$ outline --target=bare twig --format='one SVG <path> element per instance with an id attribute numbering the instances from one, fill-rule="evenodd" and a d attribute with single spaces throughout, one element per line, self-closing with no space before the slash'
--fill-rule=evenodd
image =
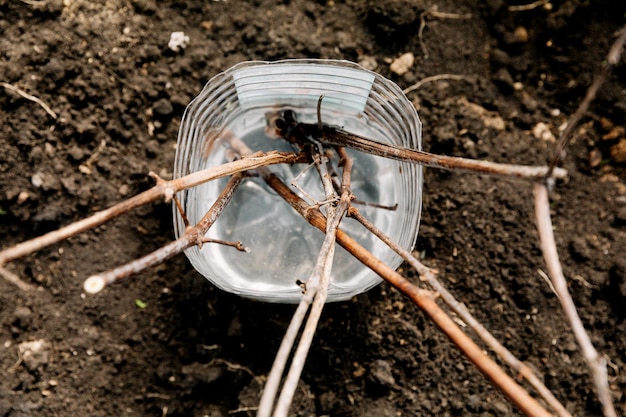
<path id="1" fill-rule="evenodd" d="M 340 229 L 337 232 L 337 242 L 359 260 L 378 274 L 408 297 L 439 327 L 482 373 L 488 377 L 522 412 L 529 416 L 543 416 L 547 417 L 551 415 L 533 398 L 509 376 L 472 341 L 437 304 L 434 300 L 434 294 L 415 286 L 364 248 Z M 312 209 L 283 183 L 278 177 L 272 175 L 265 181 L 311 224 L 322 231 L 326 230 L 326 220 L 319 210 Z"/>
<path id="2" fill-rule="evenodd" d="M 326 299 L 332 264 L 334 258 L 336 230 L 343 215 L 332 207 L 328 210 L 332 219 L 327 224 L 326 234 L 315 265 L 310 275 L 304 284 L 304 294 L 285 334 L 264 388 L 257 415 L 259 417 L 269 417 L 274 407 L 274 416 L 286 414 L 292 401 L 318 322 Z M 332 200 L 335 194 L 330 177 L 323 158 L 323 152 L 321 148 L 318 154 L 313 155 L 321 177 L 327 200 Z M 303 330 L 280 394 L 275 409 L 274 404 L 282 376 L 291 351 L 308 311 L 308 318 Z M 243 143 L 238 141 L 235 145 L 239 152 L 250 152 Z M 268 177 L 271 173 L 266 169 L 259 170 L 264 179 Z"/>
<path id="3" fill-rule="evenodd" d="M 555 168 L 550 172 L 549 167 L 504 164 L 478 160 L 434 154 L 422 151 L 382 143 L 329 126 L 325 126 L 319 134 L 319 139 L 323 144 L 338 146 L 343 146 L 373 155 L 409 162 L 419 163 L 424 166 L 433 168 L 507 177 L 533 180 L 546 178 L 549 174 L 554 178 L 561 179 L 567 177 L 567 170 Z M 312 125 L 302 124 L 305 129 L 316 128 Z"/>
<path id="4" fill-rule="evenodd" d="M 602 406 L 605 417 L 617 417 L 614 407 L 608 384 L 606 361 L 595 349 L 578 315 L 576 308 L 569 292 L 559 259 L 552 227 L 548 194 L 548 187 L 544 184 L 536 183 L 534 188 L 535 210 L 540 243 L 544 258 L 547 265 L 548 274 L 559 297 L 558 298 L 583 355 L 587 363 Z"/>
<path id="5" fill-rule="evenodd" d="M 626 25 L 621 29 L 620 33 L 610 49 L 605 63 L 593 82 L 589 87 L 584 98 L 568 121 L 566 126 L 561 135 L 554 154 L 549 166 L 550 167 L 549 174 L 551 174 L 563 157 L 564 151 L 571 139 L 574 129 L 578 124 L 587 111 L 591 103 L 595 98 L 598 91 L 608 78 L 612 68 L 618 64 L 623 49 L 626 42 Z"/>
<path id="6" fill-rule="evenodd" d="M 309 288 L 309 281 L 313 281 L 317 277 L 319 287 L 316 292 L 308 319 L 293 357 L 289 371 L 284 382 L 282 391 L 278 399 L 273 417 L 286 417 L 312 341 L 322 310 L 327 298 L 327 294 L 335 248 L 335 239 L 339 224 L 350 203 L 349 195 L 344 194 L 339 205 L 331 209 L 326 226 L 326 236 L 316 265 L 307 283 L 307 292 Z"/>
<path id="7" fill-rule="evenodd" d="M 213 224 L 231 199 L 234 193 L 244 176 L 241 172 L 233 175 L 225 187 L 211 207 L 196 225 L 186 229 L 184 234 L 178 239 L 156 250 L 149 254 L 106 272 L 89 277 L 84 283 L 84 288 L 86 292 L 91 294 L 99 292 L 106 286 L 116 281 L 141 272 L 153 266 L 163 263 L 168 259 L 182 252 L 188 248 L 196 245 L 200 246 L 207 242 L 205 234 Z"/>
<path id="8" fill-rule="evenodd" d="M 452 74 L 439 74 L 423 78 L 414 84 L 404 89 L 403 92 L 406 95 L 418 89 L 425 84 L 432 82 L 443 80 L 466 80 L 470 78 L 466 75 Z"/>
<path id="9" fill-rule="evenodd" d="M 22 2 L 29 5 L 34 6 L 42 6 L 46 4 L 48 2 L 44 0 L 19 0 Z"/>
<path id="10" fill-rule="evenodd" d="M 121 202 L 107 209 L 100 211 L 89 217 L 38 237 L 18 244 L 0 251 L 0 267 L 11 261 L 22 257 L 64 240 L 104 223 L 133 209 L 157 200 L 163 197 L 166 201 L 171 199 L 176 192 L 199 185 L 205 182 L 236 173 L 272 164 L 306 162 L 306 157 L 301 154 L 273 152 L 249 155 L 239 160 L 193 173 L 183 177 L 169 181 L 158 182 L 154 187 L 131 198 Z M 151 175 L 156 178 L 155 174 Z"/>
<path id="11" fill-rule="evenodd" d="M 31 291 L 36 289 L 37 287 L 27 283 L 22 280 L 16 275 L 4 267 L 0 267 L 0 274 L 8 281 L 12 283 L 18 287 L 23 291 Z"/>
<path id="12" fill-rule="evenodd" d="M 428 59 L 429 55 L 428 50 L 423 39 L 423 32 L 427 24 L 427 17 L 432 17 L 440 19 L 469 19 L 472 17 L 471 13 L 462 14 L 443 12 L 438 12 L 438 5 L 433 5 L 420 14 L 420 25 L 418 29 L 418 39 L 423 53 L 424 59 Z"/>
<path id="13" fill-rule="evenodd" d="M 538 0 L 529 4 L 521 5 L 516 5 L 510 6 L 508 7 L 508 11 L 516 12 L 521 11 L 528 11 L 545 5 L 549 3 L 549 0 Z"/>
<path id="14" fill-rule="evenodd" d="M 36 103 L 40 105 L 53 119 L 57 119 L 57 114 L 46 104 L 42 100 L 35 96 L 29 94 L 17 87 L 8 83 L 4 82 L 0 82 L 0 83 L 4 88 L 15 92 L 19 95 L 26 99 Z"/>
<path id="15" fill-rule="evenodd" d="M 294 354 L 290 368 L 284 382 L 282 391 L 278 399 L 273 417 L 286 417 L 288 413 L 299 380 L 323 307 L 326 302 L 335 248 L 336 234 L 341 220 L 350 206 L 351 200 L 350 181 L 351 177 L 352 161 L 342 147 L 338 151 L 342 159 L 343 171 L 341 188 L 342 192 L 339 203 L 336 207 L 330 206 L 328 212 L 324 242 L 320 251 L 316 265 L 306 283 L 309 292 L 309 281 L 313 286 L 314 298 L 310 313 L 303 331 L 297 348 Z M 331 199 L 336 195 L 329 172 L 326 168 L 326 164 L 322 161 L 318 165 L 327 200 Z M 320 157 L 324 155 L 321 145 L 319 151 Z"/>
<path id="16" fill-rule="evenodd" d="M 559 416 L 564 417 L 571 417 L 571 415 L 546 386 L 541 381 L 531 368 L 517 358 L 505 347 L 479 322 L 473 316 L 462 303 L 457 300 L 441 283 L 437 278 L 437 271 L 422 264 L 408 251 L 399 246 L 359 212 L 357 208 L 351 208 L 348 215 L 358 221 L 405 260 L 412 268 L 420 274 L 420 279 L 427 282 L 440 297 L 460 318 L 466 324 L 504 361 L 518 374 L 525 378 Z"/>
<path id="17" fill-rule="evenodd" d="M 107 142 L 103 139 L 100 144 L 87 160 L 83 163 L 79 165 L 79 170 L 85 174 L 90 175 L 92 171 L 91 167 L 98 159 L 106 147 Z"/>

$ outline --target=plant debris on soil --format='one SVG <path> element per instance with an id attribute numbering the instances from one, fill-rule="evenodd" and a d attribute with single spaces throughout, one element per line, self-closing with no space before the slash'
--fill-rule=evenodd
<path id="1" fill-rule="evenodd" d="M 4 248 L 78 220 L 152 186 L 148 171 L 171 178 L 178 126 L 185 107 L 211 77 L 241 61 L 293 58 L 331 58 L 355 61 L 407 88 L 426 77 L 443 74 L 464 76 L 427 82 L 408 95 L 423 120 L 426 151 L 510 163 L 542 165 L 550 160 L 560 130 L 597 74 L 625 18 L 626 3 L 618 1 L 557 0 L 523 12 L 508 9 L 521 1 L 299 0 L 285 1 L 113 0 L 105 2 L 81 0 L 0 1 L 0 93 L 0 239 Z M 0 417 L 45 416 L 253 416 L 264 381 L 294 307 L 249 301 L 217 290 L 191 267 L 183 255 L 90 297 L 82 294 L 83 279 L 152 251 L 173 238 L 170 204 L 156 203 L 9 265 L 8 269 L 41 290 L 26 292 L 0 279 Z M 422 223 L 416 249 L 426 264 L 439 269 L 442 281 L 500 341 L 541 375 L 545 383 L 574 416 L 602 415 L 586 366 L 549 284 L 542 277 L 545 270 L 534 224 L 531 187 L 524 182 L 426 170 Z M 326 307 L 292 409 L 293 416 L 519 415 L 517 411 L 410 302 L 384 283 L 367 293 Z M 560 257 L 578 310 L 595 346 L 608 359 L 609 382 L 619 414 L 626 414 L 626 62 L 623 57 L 579 126 L 563 163 L 571 176 L 552 191 L 553 219 Z M 418 280 L 408 268 L 400 268 L 406 276 Z M 9 85 L 41 101 L 27 99 Z"/>

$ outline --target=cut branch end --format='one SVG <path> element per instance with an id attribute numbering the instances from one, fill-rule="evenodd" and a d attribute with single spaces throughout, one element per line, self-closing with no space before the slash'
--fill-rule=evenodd
<path id="1" fill-rule="evenodd" d="M 95 294 L 99 292 L 106 286 L 106 282 L 102 277 L 98 275 L 94 275 L 85 280 L 83 287 L 86 293 L 91 294 Z"/>

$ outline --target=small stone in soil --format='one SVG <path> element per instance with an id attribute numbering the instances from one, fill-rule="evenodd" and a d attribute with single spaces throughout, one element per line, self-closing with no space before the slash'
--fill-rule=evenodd
<path id="1" fill-rule="evenodd" d="M 379 388 L 383 388 L 390 389 L 395 387 L 396 383 L 395 379 L 392 374 L 392 365 L 387 361 L 380 359 L 373 362 L 370 366 L 370 381 Z"/>

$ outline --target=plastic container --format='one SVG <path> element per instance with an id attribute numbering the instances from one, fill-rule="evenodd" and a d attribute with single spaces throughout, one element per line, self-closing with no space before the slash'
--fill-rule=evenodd
<path id="1" fill-rule="evenodd" d="M 176 178 L 201 169 L 226 162 L 231 155 L 227 137 L 234 134 L 254 150 L 294 150 L 285 140 L 266 137 L 266 113 L 284 109 L 293 109 L 301 122 L 317 123 L 316 109 L 318 98 L 323 95 L 322 122 L 380 142 L 421 149 L 421 124 L 415 109 L 396 84 L 351 62 L 331 60 L 287 60 L 275 62 L 243 62 L 214 77 L 186 109 L 179 132 L 174 173 Z M 324 235 L 311 226 L 258 178 L 245 181 L 207 235 L 212 238 L 242 242 L 251 250 L 247 254 L 219 244 L 204 244 L 202 248 L 192 247 L 185 252 L 193 267 L 219 288 L 246 297 L 272 302 L 297 303 L 302 295 L 296 280 L 306 280 L 314 264 Z M 421 207 L 422 171 L 419 165 L 395 161 L 348 150 L 355 161 L 352 178 L 352 189 L 358 200 L 390 206 L 398 205 L 396 210 L 361 205 L 359 210 L 404 248 L 411 250 L 417 236 Z M 346 300 L 378 284 L 382 280 L 339 246 L 336 252 L 328 295 L 328 301 Z M 215 200 L 228 179 L 221 179 L 179 193 L 179 198 L 191 224 L 197 223 Z M 345 218 L 340 227 L 393 269 L 401 263 L 400 258 L 352 219 Z M 298 185 L 319 202 L 324 200 L 319 178 L 315 170 L 310 170 L 298 180 Z M 304 165 L 269 167 L 288 184 L 305 169 Z M 184 225 L 178 210 L 173 211 L 176 237 L 184 233 Z"/>

